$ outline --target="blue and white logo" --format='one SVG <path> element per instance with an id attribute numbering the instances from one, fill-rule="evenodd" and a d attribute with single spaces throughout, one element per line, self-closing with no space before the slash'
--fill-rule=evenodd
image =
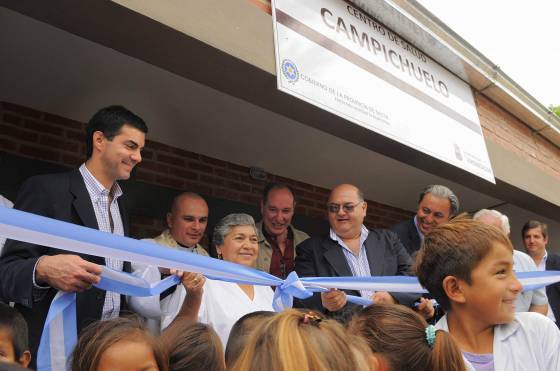
<path id="1" fill-rule="evenodd" d="M 295 63 L 287 59 L 284 59 L 281 67 L 283 75 L 287 78 L 290 83 L 294 83 L 298 81 L 299 77 L 299 72 Z"/>

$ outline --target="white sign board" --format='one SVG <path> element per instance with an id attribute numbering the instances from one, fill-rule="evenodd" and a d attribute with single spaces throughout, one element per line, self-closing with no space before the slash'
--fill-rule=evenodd
<path id="1" fill-rule="evenodd" d="M 494 183 L 495 181 L 484 140 L 472 93 L 469 86 L 410 44 L 350 3 L 340 0 L 274 0 L 273 4 L 274 32 L 276 52 L 278 85 L 279 89 L 357 124 L 463 169 Z"/>

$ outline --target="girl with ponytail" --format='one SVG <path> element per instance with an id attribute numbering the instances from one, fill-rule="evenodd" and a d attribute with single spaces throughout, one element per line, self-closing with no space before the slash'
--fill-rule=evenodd
<path id="1" fill-rule="evenodd" d="M 349 325 L 349 333 L 361 335 L 366 341 L 373 352 L 378 371 L 466 371 L 462 354 L 448 333 L 444 331 L 436 331 L 433 325 L 428 325 L 424 319 L 412 310 L 401 305 L 379 303 L 365 308 L 353 317 Z"/>

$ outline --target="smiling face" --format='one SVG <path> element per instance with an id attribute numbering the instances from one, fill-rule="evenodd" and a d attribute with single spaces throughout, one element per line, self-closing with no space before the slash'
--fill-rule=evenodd
<path id="1" fill-rule="evenodd" d="M 202 238 L 206 229 L 208 220 L 208 207 L 205 201 L 201 198 L 195 198 L 187 196 L 183 196 L 176 200 L 172 210 L 167 216 L 167 221 L 172 237 L 180 244 L 187 247 L 194 247 Z"/>
<path id="2" fill-rule="evenodd" d="M 472 312 L 472 316 L 485 322 L 489 326 L 511 322 L 513 320 L 515 312 L 515 302 L 522 288 L 520 283 L 514 275 L 513 266 L 513 254 L 511 248 L 501 243 L 496 242 L 487 254 L 475 267 L 471 273 L 471 285 L 464 281 L 460 281 L 463 291 L 465 303 L 465 307 Z"/>
<path id="3" fill-rule="evenodd" d="M 440 198 L 428 193 L 426 193 L 419 204 L 416 216 L 418 228 L 424 235 L 431 231 L 436 226 L 448 221 L 451 215 L 451 202 L 446 198 Z"/>
<path id="4" fill-rule="evenodd" d="M 119 133 L 110 140 L 100 131 L 93 132 L 93 151 L 92 158 L 96 158 L 100 166 L 101 176 L 105 180 L 112 182 L 119 180 L 125 180 L 130 178 L 130 173 L 135 166 L 142 161 L 141 151 L 144 147 L 145 141 L 145 134 L 141 131 L 131 126 L 124 124 Z"/>
<path id="5" fill-rule="evenodd" d="M 532 256 L 540 257 L 544 256 L 545 249 L 548 242 L 548 238 L 543 235 L 541 227 L 532 228 L 528 229 L 524 234 L 523 239 L 524 244 L 528 254 Z"/>
<path id="6" fill-rule="evenodd" d="M 216 246 L 217 252 L 222 255 L 223 259 L 224 260 L 251 267 L 255 266 L 258 253 L 258 238 L 254 226 L 250 225 L 234 226 L 225 237 L 223 245 Z"/>
<path id="7" fill-rule="evenodd" d="M 157 371 L 159 368 L 155 359 L 152 348 L 147 343 L 128 340 L 122 340 L 113 344 L 101 354 L 97 370 L 102 371 Z"/>
<path id="8" fill-rule="evenodd" d="M 294 212 L 294 198 L 289 189 L 283 188 L 273 189 L 269 192 L 266 202 L 261 203 L 261 210 L 264 226 L 267 232 L 275 236 L 279 236 L 287 232 L 287 228 L 291 223 Z"/>
<path id="9" fill-rule="evenodd" d="M 344 184 L 334 188 L 331 193 L 328 203 L 329 208 L 328 217 L 330 225 L 337 235 L 343 239 L 350 238 L 354 238 L 360 235 L 362 226 L 367 210 L 367 203 L 361 199 L 358 194 L 358 189 L 354 186 L 348 184 Z M 331 207 L 338 204 L 338 211 L 334 212 L 335 208 Z"/>

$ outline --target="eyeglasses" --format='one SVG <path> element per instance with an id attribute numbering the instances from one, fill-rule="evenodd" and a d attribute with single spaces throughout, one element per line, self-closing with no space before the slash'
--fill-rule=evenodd
<path id="1" fill-rule="evenodd" d="M 352 213 L 354 211 L 355 207 L 362 203 L 364 201 L 360 201 L 354 204 L 350 203 L 346 203 L 341 205 L 339 204 L 331 203 L 327 204 L 328 211 L 331 213 L 339 213 L 341 206 L 344 211 L 348 213 Z"/>

